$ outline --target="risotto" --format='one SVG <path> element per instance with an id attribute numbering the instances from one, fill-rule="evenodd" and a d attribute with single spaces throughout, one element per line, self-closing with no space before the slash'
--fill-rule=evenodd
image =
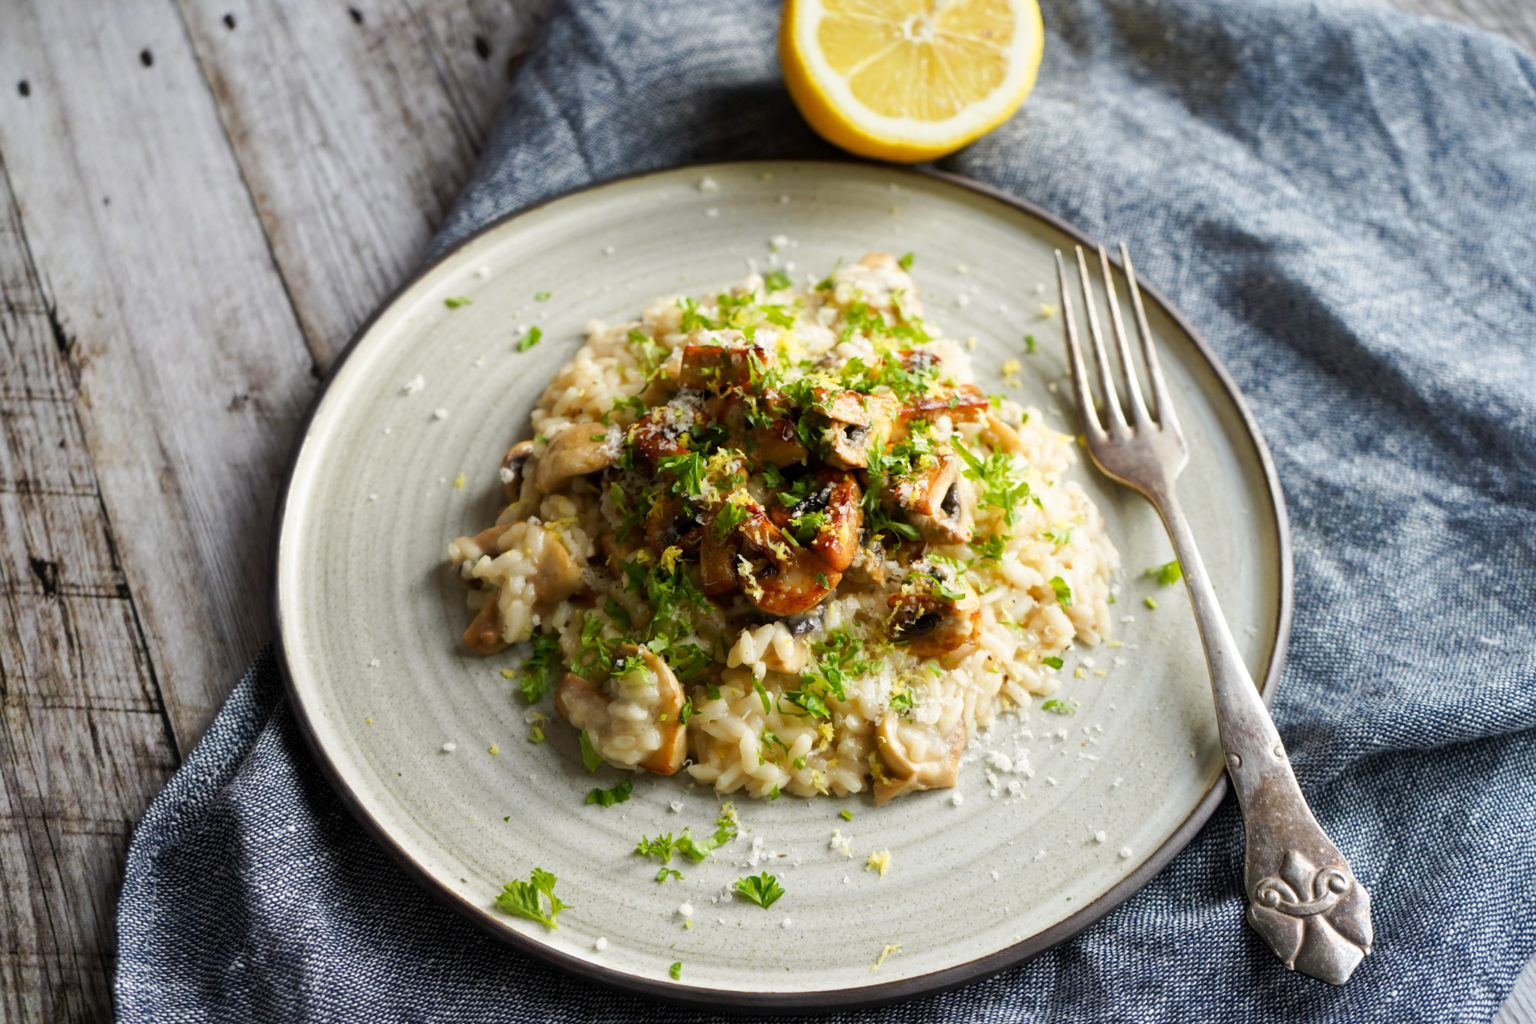
<path id="1" fill-rule="evenodd" d="M 1054 690 L 1061 653 L 1074 641 L 1097 644 L 1109 631 L 1109 578 L 1118 561 L 1098 511 L 1078 486 L 1060 478 L 1074 457 L 1070 438 L 1045 426 L 1039 413 L 978 390 L 966 349 L 923 324 L 918 290 L 902 261 L 875 252 L 803 289 L 778 270 L 712 298 L 658 299 L 635 323 L 590 326 L 588 340 L 548 386 L 532 415 L 533 437 L 514 445 L 500 463 L 507 503 L 493 527 L 450 544 L 449 556 L 466 585 L 474 618 L 463 641 L 484 655 L 532 640 L 521 682 L 533 702 L 552 691 L 555 711 L 579 733 L 586 759 L 666 775 L 682 771 L 722 793 L 744 791 L 754 796 L 872 793 L 876 801 L 955 784 L 963 749 L 1001 710 Z"/>

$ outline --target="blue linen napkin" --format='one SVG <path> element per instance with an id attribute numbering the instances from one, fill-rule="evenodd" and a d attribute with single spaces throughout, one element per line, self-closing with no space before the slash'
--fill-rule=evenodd
<path id="1" fill-rule="evenodd" d="M 1293 522 L 1297 607 L 1290 656 L 1274 712 L 1315 811 L 1374 895 L 1376 949 L 1342 990 L 1285 971 L 1242 919 L 1240 822 L 1230 799 L 1184 852 L 1141 893 L 1072 942 L 994 978 L 950 993 L 844 1019 L 922 1021 L 1487 1021 L 1536 945 L 1536 242 L 1536 60 L 1488 35 L 1381 10 L 1319 9 L 1295 0 L 1046 0 L 1046 58 L 1037 90 L 1019 116 L 943 165 L 1010 190 L 1104 239 L 1127 239 L 1143 271 L 1201 329 L 1245 392 L 1273 449 Z M 118 1011 L 121 1021 L 605 1021 L 701 1019 L 566 976 L 484 937 L 420 891 L 340 808 L 297 733 L 270 654 L 261 656 L 196 750 L 149 810 L 132 843 L 119 914 Z M 515 82 L 478 174 L 444 228 L 439 249 L 496 216 L 561 191 L 627 172 L 723 157 L 827 155 L 782 92 L 774 49 L 778 5 L 768 0 L 610 0 L 559 5 Z"/>

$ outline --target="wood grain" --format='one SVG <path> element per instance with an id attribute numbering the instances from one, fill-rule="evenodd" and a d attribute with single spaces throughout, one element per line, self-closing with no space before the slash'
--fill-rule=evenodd
<path id="1" fill-rule="evenodd" d="M 5 442 L 0 451 L 0 698 L 5 714 L 0 726 L 0 932 L 0 1020 L 101 1020 L 109 1012 L 116 896 L 129 834 L 153 795 L 177 763 L 175 746 L 86 446 L 74 371 L 66 357 L 52 300 L 36 273 L 13 194 L 0 161 L 0 427 Z"/>
<path id="2" fill-rule="evenodd" d="M 237 158 L 256 198 L 258 213 L 313 354 L 324 369 L 382 298 L 415 268 L 421 252 L 468 176 L 512 70 L 542 17 L 545 1 L 466 0 L 426 3 L 386 0 L 316 9 L 285 0 L 250 0 L 238 7 L 233 30 L 224 17 L 231 9 L 226 1 L 180 0 L 186 23 Z"/>
<path id="3" fill-rule="evenodd" d="M 0 426 L 0 688 L 6 714 L 0 733 L 4 775 L 0 813 L 0 1020 L 91 1021 L 109 1017 L 114 905 L 125 842 L 146 803 L 202 729 L 268 631 L 266 554 L 272 487 L 317 379 L 358 324 L 413 267 L 424 244 L 469 174 L 512 66 L 533 37 L 549 0 L 160 0 L 104 4 L 84 0 L 7 0 L 0 40 Z M 1536 50 L 1536 4 L 1526 0 L 1374 0 L 1495 30 Z M 1536 1021 L 1536 962 L 1532 963 L 1497 1022 Z"/>

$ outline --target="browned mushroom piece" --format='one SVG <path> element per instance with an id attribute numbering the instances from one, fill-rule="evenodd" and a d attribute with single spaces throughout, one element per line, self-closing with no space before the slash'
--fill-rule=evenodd
<path id="1" fill-rule="evenodd" d="M 841 578 L 840 572 L 828 565 L 811 549 L 791 542 L 759 506 L 754 506 L 744 522 L 733 531 L 738 547 L 737 573 L 746 596 L 758 609 L 771 615 L 788 616 L 807 611 L 831 593 Z"/>
<path id="2" fill-rule="evenodd" d="M 911 791 L 951 788 L 957 783 L 960 759 L 966 743 L 964 721 L 956 723 L 941 758 L 915 762 L 912 758 L 911 744 L 904 735 L 900 716 L 888 710 L 880 717 L 876 734 L 879 760 L 883 763 L 883 771 L 874 773 L 873 792 L 875 803 L 880 805 L 899 795 Z"/>
<path id="3" fill-rule="evenodd" d="M 523 483 L 526 477 L 527 460 L 534 454 L 535 442 L 531 440 L 525 440 L 511 447 L 501 461 L 501 477 L 508 503 L 519 502 Z"/>
<path id="4" fill-rule="evenodd" d="M 715 528 L 712 521 L 705 529 L 700 548 L 700 586 L 703 593 L 710 597 L 724 597 L 741 590 L 741 581 L 737 570 L 738 546 L 734 533 L 724 534 Z"/>
<path id="5" fill-rule="evenodd" d="M 594 748 L 604 760 L 619 767 L 639 767 L 660 775 L 671 775 L 681 768 L 686 754 L 686 730 L 681 720 L 684 693 L 669 665 L 649 649 L 627 645 L 619 649 L 620 657 L 604 688 L 596 687 L 580 676 L 567 672 L 554 695 L 555 710 L 576 728 L 587 733 Z M 617 700 L 646 711 L 645 723 L 656 727 L 659 742 L 653 747 L 642 747 L 618 742 L 626 732 L 632 732 L 636 722 L 630 717 L 611 713 Z"/>
<path id="6" fill-rule="evenodd" d="M 974 385 L 965 384 L 950 388 L 941 388 L 931 393 L 912 398 L 902 407 L 900 417 L 903 423 L 918 418 L 932 420 L 942 416 L 948 416 L 954 421 L 980 419 L 990 408 L 990 399 Z"/>
<path id="7" fill-rule="evenodd" d="M 768 365 L 769 357 L 766 351 L 758 346 L 737 346 L 689 345 L 684 347 L 678 381 L 683 387 L 704 390 L 722 391 L 734 386 L 746 385 L 751 381 L 754 363 L 760 370 Z"/>
<path id="8" fill-rule="evenodd" d="M 799 437 L 795 422 L 787 414 L 792 407 L 782 393 L 774 389 L 765 389 L 753 399 L 735 388 L 725 394 L 712 398 L 705 408 L 710 418 L 726 426 L 735 446 L 748 453 L 753 460 L 762 464 L 770 464 L 780 468 L 807 461 L 809 453 Z"/>
<path id="9" fill-rule="evenodd" d="M 691 555 L 699 553 L 705 527 L 705 516 L 697 507 L 677 496 L 668 495 L 651 503 L 645 517 L 644 528 L 647 542 L 653 550 L 659 553 L 673 546 L 679 547 L 685 554 Z"/>
<path id="10" fill-rule="evenodd" d="M 1026 446 L 1021 436 L 1016 429 L 991 412 L 987 412 L 985 419 L 986 424 L 982 434 L 989 439 L 996 450 L 1012 454 L 1022 454 L 1026 452 Z"/>
<path id="11" fill-rule="evenodd" d="M 569 480 L 605 469 L 614 464 L 617 447 L 609 436 L 609 428 L 595 422 L 576 422 L 554 437 L 538 460 L 535 470 L 535 483 L 546 495 L 555 492 Z"/>
<path id="12" fill-rule="evenodd" d="M 871 448 L 884 448 L 898 422 L 901 408 L 893 399 L 883 396 L 864 396 L 852 391 L 842 391 L 822 403 L 821 410 L 829 421 L 828 439 L 830 443 L 827 463 L 841 469 L 863 468 L 868 465 L 868 453 Z"/>
<path id="13" fill-rule="evenodd" d="M 939 657 L 975 640 L 979 631 L 980 602 L 974 595 L 967 594 L 960 599 L 949 598 L 937 593 L 902 593 L 889 595 L 886 602 L 892 611 L 886 622 L 886 630 L 893 642 L 904 645 L 910 653 L 923 657 Z"/>
<path id="14" fill-rule="evenodd" d="M 792 522 L 797 517 L 821 514 L 824 519 L 810 540 L 810 548 L 828 567 L 840 573 L 848 568 L 857 550 L 863 523 L 860 488 L 852 473 L 824 471 L 817 477 L 817 485 L 808 496 L 788 510 L 788 519 Z"/>
<path id="15" fill-rule="evenodd" d="M 885 492 L 894 503 L 908 512 L 911 522 L 927 540 L 939 542 L 968 543 L 973 536 L 975 496 L 971 482 L 963 476 L 961 461 L 952 452 L 941 450 L 918 464 L 886 488 Z"/>
<path id="16" fill-rule="evenodd" d="M 687 450 L 682 439 L 687 435 L 690 422 L 685 422 L 673 406 L 660 406 L 650 410 L 640 417 L 629 429 L 628 440 L 640 453 L 654 465 L 662 458 L 684 454 Z"/>
<path id="17" fill-rule="evenodd" d="M 462 636 L 462 642 L 476 652 L 485 656 L 493 655 L 505 649 L 509 644 L 503 637 L 503 622 L 496 593 L 493 593 Z"/>

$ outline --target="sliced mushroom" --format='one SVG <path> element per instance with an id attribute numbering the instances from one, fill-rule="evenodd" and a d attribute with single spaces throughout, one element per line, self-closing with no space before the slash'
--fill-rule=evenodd
<path id="1" fill-rule="evenodd" d="M 679 547 L 685 554 L 696 554 L 699 550 L 705 527 L 705 516 L 694 506 L 678 497 L 670 495 L 652 502 L 645 518 L 645 532 L 647 541 L 653 550 L 660 553 L 673 546 Z"/>
<path id="2" fill-rule="evenodd" d="M 967 593 L 963 598 L 949 598 L 935 592 L 891 594 L 886 601 L 892 611 L 886 622 L 886 630 L 892 641 L 905 646 L 910 653 L 922 657 L 938 657 L 975 640 L 979 630 L 979 599 Z"/>
<path id="3" fill-rule="evenodd" d="M 685 413 L 673 404 L 651 409 L 637 420 L 628 433 L 629 443 L 654 465 L 662 458 L 683 454 L 688 450 L 682 442 L 692 423 L 691 411 Z"/>
<path id="4" fill-rule="evenodd" d="M 824 472 L 819 476 L 817 488 L 788 511 L 788 520 L 820 513 L 826 517 L 809 542 L 811 549 L 828 566 L 839 573 L 847 569 L 857 550 L 863 523 L 860 487 L 851 473 Z"/>
<path id="5" fill-rule="evenodd" d="M 904 423 L 916 418 L 931 420 L 941 416 L 949 416 L 953 421 L 980 419 L 990 408 L 990 399 L 974 385 L 966 384 L 951 388 L 942 388 L 934 392 L 913 398 L 901 408 L 901 421 Z"/>
<path id="6" fill-rule="evenodd" d="M 660 775 L 671 775 L 681 767 L 686 755 L 686 731 L 681 720 L 684 693 L 670 667 L 652 651 L 627 644 L 619 650 L 620 657 L 604 688 L 595 687 L 582 677 L 569 673 L 563 678 L 554 698 L 555 710 L 575 727 L 588 733 L 594 748 L 608 762 L 619 767 L 639 767 Z M 655 746 L 619 742 L 624 736 L 633 736 L 637 722 L 632 713 L 613 714 L 616 702 L 645 711 L 644 724 L 655 728 L 659 738 Z"/>
<path id="7" fill-rule="evenodd" d="M 702 592 L 709 597 L 723 597 L 741 590 L 741 581 L 737 570 L 738 546 L 735 536 L 719 533 L 712 522 L 704 531 L 700 549 L 700 584 Z"/>
<path id="8" fill-rule="evenodd" d="M 773 389 L 765 389 L 756 397 L 749 397 L 738 390 L 734 389 L 712 399 L 705 408 L 712 419 L 724 425 L 730 434 L 734 444 L 749 454 L 755 462 L 783 467 L 807 461 L 809 452 L 800 439 L 795 423 L 787 414 L 791 405 L 781 393 Z"/>
<path id="9" fill-rule="evenodd" d="M 959 764 L 966 742 L 964 721 L 956 722 L 939 759 L 913 760 L 914 746 L 926 739 L 938 739 L 929 735 L 903 735 L 909 730 L 920 731 L 918 726 L 904 726 L 899 716 L 888 710 L 880 717 L 876 735 L 879 759 L 885 770 L 874 773 L 873 794 L 877 806 L 909 791 L 952 788 L 957 781 Z"/>
<path id="10" fill-rule="evenodd" d="M 496 654 L 508 647 L 509 643 L 503 637 L 503 623 L 498 600 L 494 593 L 481 609 L 463 635 L 462 642 L 476 652 L 485 656 Z"/>
<path id="11" fill-rule="evenodd" d="M 572 424 L 551 440 L 546 450 L 539 459 L 535 471 L 535 481 L 540 490 L 547 494 L 552 493 L 572 479 L 602 470 L 614 464 L 617 446 L 609 435 L 609 428 L 595 422 L 578 422 Z"/>
<path id="12" fill-rule="evenodd" d="M 962 475 L 960 459 L 949 451 L 940 451 L 921 462 L 886 488 L 885 492 L 895 504 L 909 512 L 912 523 L 930 541 L 960 543 L 968 543 L 973 535 L 975 496 L 971 482 Z"/>
<path id="13" fill-rule="evenodd" d="M 522 485 L 526 476 L 527 461 L 534 454 L 535 442 L 531 440 L 525 440 L 511 447 L 501 461 L 500 478 L 504 485 L 506 497 L 509 503 L 517 503 L 521 496 Z"/>
<path id="14" fill-rule="evenodd" d="M 756 346 L 727 347 L 708 345 L 689 345 L 684 348 L 678 382 L 684 387 L 700 390 L 722 391 L 731 387 L 745 385 L 751 381 L 754 363 L 760 370 L 768 365 L 768 354 L 763 348 Z"/>
<path id="15" fill-rule="evenodd" d="M 884 448 L 899 417 L 900 407 L 893 399 L 883 396 L 865 396 L 848 390 L 837 394 L 832 400 L 820 406 L 830 422 L 828 436 L 830 447 L 827 463 L 842 469 L 861 468 L 868 466 L 868 453 L 871 448 Z"/>
<path id="16" fill-rule="evenodd" d="M 760 506 L 755 506 L 747 518 L 734 532 L 738 548 L 736 570 L 748 599 L 760 610 L 772 615 L 785 616 L 800 614 L 815 606 L 835 589 L 841 577 L 840 573 L 825 562 L 811 549 L 792 542 L 774 525 Z"/>
<path id="17" fill-rule="evenodd" d="M 1025 443 L 1016 429 L 992 412 L 988 412 L 985 417 L 986 425 L 982 434 L 990 439 L 995 449 L 1012 454 L 1022 454 L 1026 452 Z"/>

